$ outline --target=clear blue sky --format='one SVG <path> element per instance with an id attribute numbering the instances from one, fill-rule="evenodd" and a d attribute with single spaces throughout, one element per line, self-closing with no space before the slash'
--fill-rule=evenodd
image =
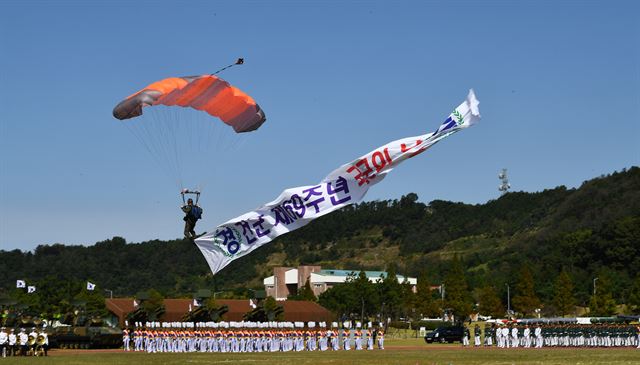
<path id="1" fill-rule="evenodd" d="M 285 1 L 168 1 L 0 1 L 0 249 L 30 250 L 43 243 L 90 244 L 118 235 L 131 242 L 181 237 L 183 227 L 178 188 L 123 124 L 112 117 L 111 110 L 121 99 L 152 82 L 167 77 L 210 73 L 242 56 L 246 65 L 228 70 L 221 76 L 253 96 L 267 113 L 267 123 L 232 153 L 219 147 L 216 156 L 196 154 L 187 169 L 205 186 L 202 202 L 206 213 L 197 230 L 206 230 L 273 199 L 285 188 L 316 183 L 337 167 L 389 141 L 432 131 L 473 87 L 481 103 L 482 123 L 450 138 L 395 170 L 385 181 L 370 190 L 367 200 L 394 199 L 414 191 L 424 203 L 436 199 L 481 203 L 499 197 L 497 172 L 508 167 L 513 190 L 534 192 L 560 185 L 575 187 L 588 179 L 640 163 L 640 134 L 638 111 L 640 104 L 640 1 L 504 1 Z"/>

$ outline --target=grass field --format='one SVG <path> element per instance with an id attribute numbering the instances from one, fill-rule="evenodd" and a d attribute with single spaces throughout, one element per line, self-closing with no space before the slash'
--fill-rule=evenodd
<path id="1" fill-rule="evenodd" d="M 631 364 L 635 365 L 640 364 L 640 349 L 503 349 L 463 348 L 459 345 L 425 345 L 421 340 L 409 339 L 405 340 L 388 341 L 387 349 L 382 351 L 358 351 L 279 353 L 225 354 L 196 353 L 192 354 L 158 354 L 80 351 L 68 352 L 61 350 L 55 351 L 47 358 L 0 358 L 0 364 L 58 364 L 62 365 L 87 364 L 130 364 L 134 365 L 159 364 L 240 364 L 278 365 L 329 364 L 335 365 L 362 364 L 372 365 L 379 364 L 445 365 L 470 364 Z"/>

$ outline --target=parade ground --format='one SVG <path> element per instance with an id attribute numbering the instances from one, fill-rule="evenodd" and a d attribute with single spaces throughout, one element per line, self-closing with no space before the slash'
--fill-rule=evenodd
<path id="1" fill-rule="evenodd" d="M 447 345 L 433 344 L 424 344 L 423 339 L 408 339 L 406 340 L 389 340 L 385 350 L 361 351 L 345 351 L 265 353 L 234 353 L 228 354 L 214 353 L 162 353 L 154 354 L 127 352 L 120 350 L 62 350 L 52 349 L 48 358 L 8 358 L 0 359 L 1 364 L 124 364 L 233 364 L 296 365 L 311 364 L 315 365 L 328 364 L 336 365 L 359 364 L 409 364 L 414 365 L 487 364 L 640 364 L 640 349 L 630 348 L 605 349 L 601 348 L 580 348 L 510 349 L 462 347 L 458 344 Z"/>

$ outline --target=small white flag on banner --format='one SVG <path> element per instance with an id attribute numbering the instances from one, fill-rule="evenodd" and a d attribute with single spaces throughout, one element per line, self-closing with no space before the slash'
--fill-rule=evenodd
<path id="1" fill-rule="evenodd" d="M 189 312 L 193 311 L 192 310 L 192 305 L 190 302 L 188 309 Z"/>
<path id="2" fill-rule="evenodd" d="M 23 280 L 17 280 L 16 283 L 16 288 L 25 288 L 26 286 L 26 282 Z"/>
<path id="3" fill-rule="evenodd" d="M 87 282 L 86 289 L 90 291 L 93 291 L 94 290 L 96 285 L 90 282 Z"/>
<path id="4" fill-rule="evenodd" d="M 420 154 L 441 140 L 472 125 L 480 119 L 478 105 L 480 105 L 472 89 L 464 102 L 457 107 L 434 132 L 393 141 L 339 167 L 317 184 L 286 189 L 274 200 L 256 209 L 228 221 L 195 240 L 195 242 L 208 264 L 212 273 L 216 274 L 234 260 L 239 258 L 270 242 L 277 237 L 304 226 L 313 220 L 337 210 L 345 206 L 359 203 L 364 197 L 370 187 L 378 183 L 399 164 Z"/>
<path id="5" fill-rule="evenodd" d="M 196 307 L 200 306 L 200 305 L 197 299 L 195 297 L 193 300 L 193 306 Z"/>
<path id="6" fill-rule="evenodd" d="M 249 299 L 249 305 L 254 309 L 258 308 L 257 307 L 257 306 L 253 301 L 252 299 Z"/>
<path id="7" fill-rule="evenodd" d="M 136 308 L 140 305 L 139 304 L 134 298 L 133 303 L 133 307 Z"/>
<path id="8" fill-rule="evenodd" d="M 36 291 L 36 287 L 34 286 L 28 286 L 27 289 L 27 293 L 34 293 Z"/>

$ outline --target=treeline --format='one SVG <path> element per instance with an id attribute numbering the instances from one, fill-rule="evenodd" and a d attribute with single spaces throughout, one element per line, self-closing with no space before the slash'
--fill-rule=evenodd
<path id="1" fill-rule="evenodd" d="M 550 309 L 554 301 L 555 281 L 563 272 L 571 279 L 576 305 L 588 306 L 592 298 L 594 278 L 599 287 L 609 286 L 613 303 L 624 304 L 629 303 L 640 269 L 640 167 L 632 168 L 587 181 L 575 190 L 559 187 L 534 193 L 512 192 L 483 204 L 474 205 L 438 200 L 425 204 L 414 193 L 395 200 L 365 202 L 325 216 L 298 230 L 283 236 L 254 253 L 236 261 L 213 277 L 198 249 L 190 242 L 181 240 L 128 243 L 118 236 L 89 246 L 41 245 L 32 252 L 0 250 L 0 270 L 4 275 L 0 283 L 0 297 L 15 296 L 15 281 L 20 278 L 36 285 L 40 294 L 44 285 L 64 290 L 66 283 L 90 281 L 97 284 L 101 295 L 128 296 L 153 288 L 166 297 L 188 297 L 198 289 L 226 290 L 221 296 L 244 296 L 243 287 L 261 288 L 263 278 L 272 274 L 272 266 L 314 264 L 329 268 L 355 270 L 383 270 L 392 262 L 396 271 L 405 276 L 424 276 L 435 285 L 443 283 L 450 271 L 454 258 L 460 262 L 469 296 L 477 300 L 482 288 L 493 288 L 502 305 L 506 307 L 508 286 L 513 293 L 524 266 L 529 269 L 536 297 Z"/>
<path id="2" fill-rule="evenodd" d="M 524 265 L 510 285 L 509 296 L 506 305 L 495 286 L 488 283 L 476 288 L 470 288 L 468 277 L 460 260 L 455 255 L 440 285 L 432 285 L 428 275 L 422 273 L 418 278 L 415 292 L 408 281 L 398 282 L 393 264 L 387 268 L 387 275 L 372 281 L 363 271 L 351 274 L 344 283 L 337 285 L 320 295 L 318 299 L 320 304 L 336 313 L 340 320 L 352 319 L 366 321 L 373 319 L 381 321 L 388 319 L 419 322 L 427 318 L 438 318 L 444 316 L 459 321 L 463 321 L 475 314 L 497 318 L 577 316 L 578 299 L 574 280 L 566 270 L 562 270 L 550 284 L 552 295 L 548 300 L 543 300 L 536 291 L 536 286 L 529 265 Z M 614 298 L 611 277 L 600 277 L 597 291 L 593 290 L 588 302 L 589 316 L 611 316 L 618 313 L 618 304 Z M 625 314 L 640 314 L 640 276 L 636 276 L 629 288 Z"/>

